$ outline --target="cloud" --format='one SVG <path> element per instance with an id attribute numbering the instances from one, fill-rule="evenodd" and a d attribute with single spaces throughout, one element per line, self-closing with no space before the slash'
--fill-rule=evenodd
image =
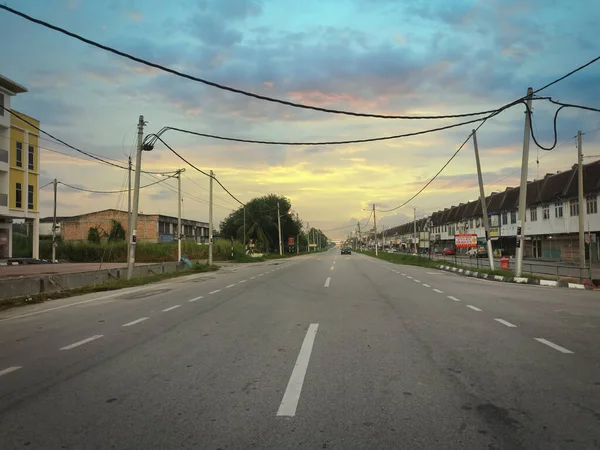
<path id="1" fill-rule="evenodd" d="M 135 22 L 139 22 L 143 20 L 144 20 L 144 15 L 139 11 L 135 10 L 131 10 L 127 12 L 127 17 L 131 20 Z"/>

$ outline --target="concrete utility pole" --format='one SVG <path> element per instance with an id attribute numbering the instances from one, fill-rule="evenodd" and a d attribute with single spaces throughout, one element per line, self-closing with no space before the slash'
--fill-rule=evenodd
<path id="1" fill-rule="evenodd" d="M 314 226 L 312 230 L 313 234 L 313 245 L 315 245 L 315 253 L 317 250 L 317 248 L 316 239 Z"/>
<path id="2" fill-rule="evenodd" d="M 378 245 L 377 230 L 376 213 L 375 204 L 373 204 L 373 215 L 374 221 L 375 239 L 375 254 L 377 257 L 378 253 Z"/>
<path id="3" fill-rule="evenodd" d="M 524 251 L 525 249 L 525 232 L 526 212 L 528 165 L 529 149 L 531 130 L 531 119 L 529 111 L 531 111 L 533 92 L 531 86 L 527 91 L 526 101 L 527 107 L 525 121 L 522 160 L 520 188 L 519 197 L 518 220 L 517 226 L 521 233 L 517 233 L 517 257 L 516 276 L 521 278 L 522 272 Z"/>
<path id="4" fill-rule="evenodd" d="M 360 221 L 357 222 L 358 228 L 358 234 L 359 244 L 358 246 L 361 251 L 362 249 L 362 241 L 361 232 Z"/>
<path id="5" fill-rule="evenodd" d="M 246 209 L 244 205 L 243 210 L 243 241 L 244 251 L 245 253 L 246 245 Z"/>
<path id="6" fill-rule="evenodd" d="M 308 221 L 307 223 L 307 251 L 309 254 L 310 250 L 310 225 Z"/>
<path id="7" fill-rule="evenodd" d="M 413 208 L 414 212 L 413 230 L 414 240 L 414 245 L 415 253 L 419 254 L 418 253 L 418 247 L 417 240 L 418 238 L 417 233 L 416 214 L 416 207 Z"/>
<path id="8" fill-rule="evenodd" d="M 278 201 L 277 204 L 277 212 L 278 228 L 279 248 L 279 255 L 281 256 L 283 255 L 282 246 L 282 235 L 281 224 L 280 217 L 281 219 L 280 212 L 280 205 Z"/>
<path id="9" fill-rule="evenodd" d="M 128 244 L 128 253 L 130 250 L 131 240 L 131 231 L 132 233 L 131 224 L 131 212 L 132 214 L 131 207 L 132 199 L 131 197 L 132 193 L 131 176 L 132 168 L 132 164 L 131 155 L 128 158 L 128 220 L 127 224 Z"/>
<path id="10" fill-rule="evenodd" d="M 56 225 L 57 217 L 56 215 L 57 211 L 57 180 L 56 177 L 53 181 L 53 215 L 52 238 L 52 262 L 56 261 L 56 233 L 57 223 Z"/>
<path id="11" fill-rule="evenodd" d="M 579 235 L 579 249 L 580 281 L 583 282 L 586 277 L 585 240 L 585 220 L 583 175 L 583 164 L 582 141 L 582 134 L 580 129 L 577 134 L 578 167 L 578 203 L 579 213 L 578 217 Z"/>
<path id="12" fill-rule="evenodd" d="M 494 261 L 492 248 L 492 244 L 490 236 L 489 224 L 485 194 L 479 155 L 477 139 L 476 134 L 476 130 L 473 130 L 472 135 L 477 169 L 481 203 L 486 242 L 490 269 L 494 271 Z"/>
<path id="13" fill-rule="evenodd" d="M 138 131 L 136 155 L 135 178 L 134 185 L 133 208 L 131 223 L 131 238 L 129 246 L 129 254 L 127 272 L 127 278 L 128 280 L 132 278 L 135 265 L 135 258 L 137 234 L 138 213 L 139 205 L 140 175 L 141 177 L 141 165 L 143 146 L 143 129 L 145 124 L 143 116 L 140 114 L 138 124 Z"/>
<path id="14" fill-rule="evenodd" d="M 181 261 L 182 255 L 182 244 L 181 242 L 182 234 L 181 227 L 182 229 L 181 220 L 181 209 L 182 204 L 181 187 L 181 173 L 186 169 L 181 169 L 177 171 L 178 185 L 178 221 L 177 225 L 178 231 L 177 230 L 178 250 L 178 262 Z"/>
<path id="15" fill-rule="evenodd" d="M 296 240 L 296 254 L 299 254 L 300 253 L 299 244 L 299 239 L 300 235 L 298 232 Z"/>
<path id="16" fill-rule="evenodd" d="M 212 266 L 213 260 L 213 186 L 214 172 L 210 169 L 209 200 L 209 245 L 208 264 Z"/>

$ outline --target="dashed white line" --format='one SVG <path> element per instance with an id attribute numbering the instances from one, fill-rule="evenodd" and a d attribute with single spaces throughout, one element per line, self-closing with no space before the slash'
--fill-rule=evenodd
<path id="1" fill-rule="evenodd" d="M 406 276 L 406 274 L 405 273 L 401 273 L 402 276 Z"/>
<path id="2" fill-rule="evenodd" d="M 255 279 L 256 277 L 257 276 L 254 276 L 250 277 L 250 279 Z"/>
<path id="3" fill-rule="evenodd" d="M 481 309 L 476 307 L 472 305 L 465 305 L 469 308 L 475 311 L 481 312 L 482 311 Z"/>
<path id="4" fill-rule="evenodd" d="M 430 288 L 431 286 L 427 284 L 423 283 L 422 285 L 427 288 Z"/>
<path id="5" fill-rule="evenodd" d="M 421 283 L 421 281 L 416 279 L 414 279 L 412 280 L 418 283 Z"/>
<path id="6" fill-rule="evenodd" d="M 180 307 L 182 305 L 174 305 L 174 306 L 167 308 L 161 311 L 164 312 L 168 312 Z"/>
<path id="7" fill-rule="evenodd" d="M 200 296 L 198 297 L 193 298 L 187 301 L 191 302 L 194 302 L 203 298 L 203 296 Z"/>
<path id="8" fill-rule="evenodd" d="M 60 350 L 69 350 L 100 338 L 104 336 L 102 335 L 95 335 L 80 341 L 74 343 L 64 347 L 60 348 Z"/>
<path id="9" fill-rule="evenodd" d="M 238 283 L 242 284 L 240 283 L 244 283 L 248 281 L 246 280 L 242 280 Z"/>
<path id="10" fill-rule="evenodd" d="M 331 266 L 330 270 L 334 270 L 334 266 Z"/>
<path id="11" fill-rule="evenodd" d="M 413 279 L 413 277 L 411 276 L 407 276 L 408 279 Z"/>
<path id="12" fill-rule="evenodd" d="M 553 343 L 552 342 L 542 338 L 534 338 L 535 340 L 548 346 L 560 352 L 567 354 L 572 354 L 573 352 L 565 348 Z"/>
<path id="13" fill-rule="evenodd" d="M 279 408 L 277 412 L 277 416 L 294 416 L 296 411 L 309 361 L 318 328 L 318 324 L 310 324 L 303 342 L 297 359 L 282 400 Z"/>
<path id="14" fill-rule="evenodd" d="M 143 317 L 128 323 L 122 325 L 123 327 L 127 327 L 135 325 L 148 319 L 150 319 L 147 317 Z"/>
<path id="15" fill-rule="evenodd" d="M 0 372 L 0 376 L 2 376 L 15 371 L 23 367 L 21 366 L 14 366 L 1 370 Z"/>
<path id="16" fill-rule="evenodd" d="M 211 295 L 217 293 L 221 291 L 222 290 L 219 289 L 215 290 L 209 293 L 209 295 Z"/>
<path id="17" fill-rule="evenodd" d="M 443 294 L 444 292 L 438 289 L 435 288 L 431 290 L 433 290 L 433 291 L 438 293 Z"/>
<path id="18" fill-rule="evenodd" d="M 325 282 L 324 287 L 329 287 L 330 285 L 331 277 L 327 277 L 326 281 Z"/>
<path id="19" fill-rule="evenodd" d="M 231 284 L 229 285 L 226 286 L 227 289 L 235 286 L 235 284 Z"/>
<path id="20" fill-rule="evenodd" d="M 494 320 L 508 327 L 517 327 L 517 326 L 511 323 L 500 318 L 494 318 Z"/>
<path id="21" fill-rule="evenodd" d="M 260 277 L 264 275 L 264 273 L 260 274 L 257 276 Z"/>
<path id="22" fill-rule="evenodd" d="M 448 298 L 456 302 L 460 302 L 460 299 L 457 298 L 453 296 L 448 296 Z"/>

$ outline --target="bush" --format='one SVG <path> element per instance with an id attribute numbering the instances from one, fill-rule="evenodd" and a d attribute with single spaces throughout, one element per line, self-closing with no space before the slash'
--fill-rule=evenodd
<path id="1" fill-rule="evenodd" d="M 101 240 L 100 232 L 99 231 L 97 227 L 90 227 L 88 231 L 87 241 L 94 244 L 100 244 Z"/>

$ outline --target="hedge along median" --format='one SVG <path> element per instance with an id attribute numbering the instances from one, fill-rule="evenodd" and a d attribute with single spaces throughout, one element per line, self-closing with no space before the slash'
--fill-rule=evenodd
<path id="1" fill-rule="evenodd" d="M 0 310 L 18 306 L 36 303 L 41 303 L 50 300 L 69 297 L 97 292 L 109 291 L 144 285 L 172 278 L 206 272 L 216 271 L 220 267 L 196 263 L 190 268 L 184 268 L 176 267 L 174 271 L 153 273 L 152 271 L 148 271 L 149 275 L 139 275 L 129 280 L 125 279 L 109 279 L 105 281 L 95 282 L 88 284 L 82 284 L 77 287 L 62 288 L 59 286 L 54 285 L 53 290 L 46 292 L 33 291 L 29 294 L 14 296 L 0 299 Z M 38 283 L 33 283 L 32 287 L 42 285 L 44 277 L 38 277 Z M 86 279 L 82 278 L 74 281 L 76 283 L 85 283 Z M 84 275 L 89 275 L 98 277 L 98 272 L 92 272 Z M 102 281 L 106 278 L 98 278 Z M 64 274 L 67 276 L 72 274 Z"/>

